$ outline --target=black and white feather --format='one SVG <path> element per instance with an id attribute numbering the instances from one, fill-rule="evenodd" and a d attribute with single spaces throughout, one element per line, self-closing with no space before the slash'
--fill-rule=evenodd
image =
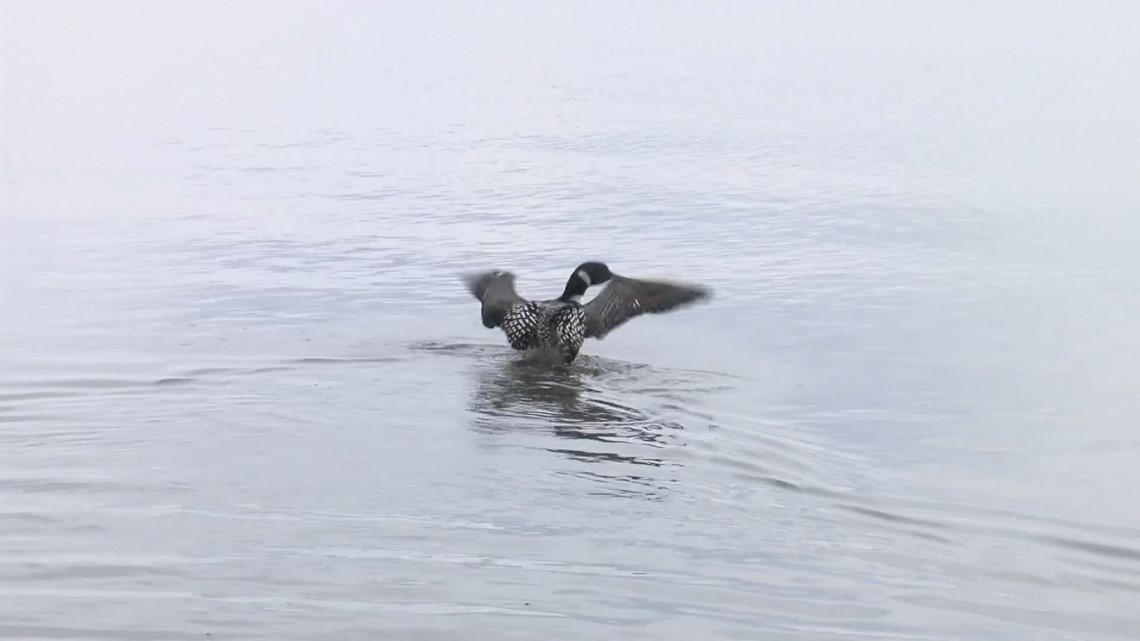
<path id="1" fill-rule="evenodd" d="M 667 312 L 698 302 L 710 296 L 711 291 L 703 286 L 656 280 L 637 279 L 613 275 L 600 294 L 583 306 L 585 317 L 586 337 L 600 339 L 630 320 L 646 313 L 655 314 Z"/>
<path id="2" fill-rule="evenodd" d="M 526 302 L 517 293 L 514 286 L 515 277 L 513 273 L 496 270 L 467 275 L 464 279 L 471 294 L 475 296 L 482 304 L 482 318 L 484 326 L 488 328 L 493 328 L 502 324 L 506 314 L 513 305 Z"/>
<path id="3" fill-rule="evenodd" d="M 546 301 L 528 301 L 516 292 L 514 273 L 496 270 L 467 275 L 464 280 L 470 293 L 481 303 L 482 322 L 486 328 L 502 328 L 513 350 L 556 350 L 565 363 L 573 362 L 586 338 L 602 338 L 631 319 L 646 313 L 663 313 L 706 299 L 712 292 L 703 286 L 664 281 L 628 278 L 613 274 L 604 263 L 588 262 L 580 265 L 572 272 L 561 297 Z M 584 305 L 579 302 L 589 286 L 608 283 L 599 295 Z"/>

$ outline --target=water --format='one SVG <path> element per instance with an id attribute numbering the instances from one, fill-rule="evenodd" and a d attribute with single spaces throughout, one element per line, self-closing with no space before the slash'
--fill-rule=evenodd
<path id="1" fill-rule="evenodd" d="M 1135 639 L 1140 581 L 1139 344 L 1140 122 L 1135 6 L 1014 5 L 593 3 L 231 4 L 195 3 L 4 4 L 2 50 L 3 160 L 0 237 L 0 637 L 16 639 Z M 519 366 L 500 335 L 485 330 L 455 274 L 487 266 L 515 269 L 525 296 L 555 295 L 574 264 L 588 258 L 606 259 L 619 274 L 694 279 L 716 289 L 714 301 L 673 315 L 639 319 L 586 349 L 569 374 Z"/>

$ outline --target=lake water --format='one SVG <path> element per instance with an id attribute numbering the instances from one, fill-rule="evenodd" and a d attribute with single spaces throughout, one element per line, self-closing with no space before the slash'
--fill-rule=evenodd
<path id="1" fill-rule="evenodd" d="M 991 3 L 514 3 L 7 3 L 3 4 L 0 232 L 0 639 L 987 639 L 1135 639 L 1140 626 L 1140 252 L 1140 9 L 1134 4 Z M 592 343 L 569 373 L 519 366 L 500 333 L 487 331 L 456 274 L 489 266 L 514 270 L 524 296 L 554 297 L 578 262 L 601 259 L 622 275 L 702 281 L 717 292 L 709 304 L 638 320 Z"/>

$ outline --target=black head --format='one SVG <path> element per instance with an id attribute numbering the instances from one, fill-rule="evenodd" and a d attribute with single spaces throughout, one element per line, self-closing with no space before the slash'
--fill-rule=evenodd
<path id="1" fill-rule="evenodd" d="M 568 278 L 564 291 L 558 300 L 567 301 L 584 295 L 589 287 L 607 282 L 613 276 L 605 263 L 593 261 L 581 263 Z"/>

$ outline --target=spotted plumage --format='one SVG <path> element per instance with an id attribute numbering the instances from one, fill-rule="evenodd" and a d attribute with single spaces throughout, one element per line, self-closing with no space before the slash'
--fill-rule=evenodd
<path id="1" fill-rule="evenodd" d="M 581 306 L 573 301 L 565 303 L 524 302 L 512 304 L 504 311 L 501 326 L 512 348 L 520 351 L 558 349 L 568 362 L 574 359 L 585 338 L 585 317 Z"/>
<path id="2" fill-rule="evenodd" d="M 483 324 L 488 328 L 501 327 L 513 349 L 521 351 L 555 351 L 567 365 L 576 358 L 586 338 L 602 339 L 610 332 L 631 319 L 644 313 L 661 313 L 707 298 L 712 293 L 705 287 L 662 281 L 627 278 L 612 273 L 604 263 L 587 262 L 578 266 L 570 276 L 560 298 L 546 301 L 527 301 L 517 294 L 514 287 L 515 276 L 510 272 L 496 270 L 467 275 L 465 279 L 469 292 L 480 301 Z M 600 294 L 584 305 L 580 301 L 589 286 L 608 283 Z"/>

